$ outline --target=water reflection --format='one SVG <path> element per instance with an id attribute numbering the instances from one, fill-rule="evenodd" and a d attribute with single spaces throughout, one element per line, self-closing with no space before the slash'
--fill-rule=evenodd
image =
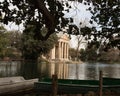
<path id="1" fill-rule="evenodd" d="M 63 78 L 68 78 L 68 66 L 69 68 L 68 64 L 62 63 L 58 63 L 54 64 L 54 63 L 50 65 L 54 65 L 55 66 L 54 70 L 55 69 L 54 73 L 51 73 L 51 76 L 53 74 L 57 74 L 58 76 L 58 78 L 61 78 L 65 79 Z"/>
<path id="2" fill-rule="evenodd" d="M 20 72 L 21 62 L 17 61 L 11 61 L 13 62 L 9 61 L 0 61 L 0 77 L 4 77 L 15 76 L 19 75 Z"/>
<path id="3" fill-rule="evenodd" d="M 41 74 L 41 77 L 50 77 L 54 74 L 57 74 L 58 76 L 58 78 L 68 78 L 68 71 L 69 65 L 64 63 L 51 63 L 49 64 L 39 64 L 38 66 L 39 74 Z"/>
<path id="4" fill-rule="evenodd" d="M 23 61 L 21 62 L 21 66 L 20 70 L 21 68 L 20 75 L 22 76 L 26 79 L 31 79 L 39 77 L 38 70 L 38 63 L 35 61 Z"/>
<path id="5" fill-rule="evenodd" d="M 120 64 L 115 64 L 114 66 L 114 64 L 110 66 L 106 65 L 105 69 L 103 66 L 104 73 L 104 76 L 116 78 L 119 77 L 120 79 Z"/>
<path id="6" fill-rule="evenodd" d="M 76 76 L 74 71 L 71 71 L 70 78 L 75 79 L 99 79 L 99 71 L 102 70 L 103 72 L 103 76 L 105 77 L 120 78 L 120 64 L 110 64 L 96 63 L 86 63 L 82 64 L 78 64 L 76 68 L 74 68 L 76 67 L 72 65 L 72 69 L 73 67 L 76 72 L 77 70 L 77 76 Z"/>
<path id="7" fill-rule="evenodd" d="M 40 78 L 47 77 L 51 77 L 53 73 L 58 75 L 58 78 L 75 79 L 98 79 L 99 77 L 99 71 L 102 70 L 103 72 L 103 76 L 107 77 L 120 78 L 120 64 L 112 64 L 96 63 L 90 63 L 76 64 L 72 64 L 58 63 L 49 63 L 51 64 L 43 63 L 27 62 L 13 61 L 7 62 L 9 61 L 0 61 L 0 77 L 16 76 L 20 75 L 24 77 L 26 79 L 37 78 L 35 77 L 42 79 Z"/>

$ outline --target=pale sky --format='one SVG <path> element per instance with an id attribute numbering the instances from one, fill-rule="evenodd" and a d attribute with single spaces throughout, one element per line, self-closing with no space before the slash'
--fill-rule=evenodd
<path id="1" fill-rule="evenodd" d="M 67 18 L 73 18 L 74 22 L 73 20 L 73 24 L 78 25 L 76 26 L 80 27 L 79 23 L 81 22 L 84 23 L 80 26 L 83 27 L 86 25 L 87 26 L 91 26 L 88 21 L 89 21 L 92 15 L 89 11 L 86 11 L 86 9 L 89 9 L 87 8 L 92 7 L 92 5 L 91 3 L 88 7 L 88 5 L 83 5 L 85 4 L 81 3 L 76 2 L 76 3 L 72 1 L 70 1 L 69 4 L 70 4 L 72 8 L 69 9 L 69 12 L 66 13 L 66 11 L 64 17 Z"/>
<path id="2" fill-rule="evenodd" d="M 67 18 L 73 18 L 73 23 L 71 23 L 77 25 L 77 26 L 80 30 L 80 27 L 84 27 L 85 26 L 91 27 L 92 26 L 89 22 L 91 18 L 92 14 L 88 11 L 86 11 L 87 8 L 92 7 L 92 5 L 91 3 L 88 7 L 88 5 L 84 5 L 83 3 L 77 3 L 79 2 L 73 3 L 75 2 L 71 1 L 68 3 L 73 7 L 68 11 L 70 12 L 66 13 L 64 17 Z M 77 41 L 76 36 L 72 35 L 71 38 L 70 43 L 70 47 L 75 48 L 77 47 Z M 80 45 L 80 48 L 84 48 L 87 46 L 85 45 L 87 44 L 83 43 Z M 80 21 L 82 24 L 83 25 L 80 25 Z M 86 41 L 82 41 L 84 42 Z"/>
<path id="3" fill-rule="evenodd" d="M 15 23 L 11 22 L 9 22 L 8 25 L 4 25 L 5 27 L 8 31 L 15 30 L 23 31 L 24 27 L 23 24 L 17 25 Z"/>

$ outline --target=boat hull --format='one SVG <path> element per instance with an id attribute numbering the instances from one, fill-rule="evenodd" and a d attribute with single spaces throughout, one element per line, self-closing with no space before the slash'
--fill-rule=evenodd
<path id="1" fill-rule="evenodd" d="M 97 92 L 99 92 L 99 81 L 97 80 L 67 80 L 63 79 L 65 80 L 58 80 L 57 87 L 56 85 L 57 89 L 57 94 L 77 94 L 81 93 L 84 94 L 90 91 Z M 111 91 L 113 91 L 117 93 L 120 93 L 120 80 L 118 79 L 113 79 L 115 80 L 111 79 L 107 79 L 109 78 L 102 80 L 104 81 L 103 84 L 103 90 L 104 92 L 108 90 Z M 47 82 L 43 81 L 45 82 L 36 82 L 34 85 L 35 89 L 37 92 L 37 94 L 46 93 L 52 94 L 53 90 L 53 86 L 51 82 L 53 81 L 50 82 L 50 80 L 47 80 Z M 69 82 L 69 83 L 68 85 L 67 82 Z M 70 84 L 70 82 L 71 82 L 73 83 Z"/>

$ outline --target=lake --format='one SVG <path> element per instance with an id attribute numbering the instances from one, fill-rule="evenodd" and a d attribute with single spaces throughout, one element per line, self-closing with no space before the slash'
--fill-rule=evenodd
<path id="1" fill-rule="evenodd" d="M 40 63 L 36 64 L 32 63 L 32 61 L 27 62 L 19 61 L 0 61 L 0 77 L 5 77 L 18 76 L 22 76 L 26 79 L 38 78 L 40 79 L 46 77 L 50 77 L 54 74 L 57 74 L 58 76 L 58 78 L 71 79 L 81 79 L 83 80 L 88 79 L 92 80 L 93 79 L 99 79 L 99 71 L 102 70 L 103 72 L 103 76 L 106 77 L 120 78 L 120 64 L 113 64 L 99 63 L 90 63 L 74 64 L 57 63 L 49 63 L 49 64 L 42 62 L 44 63 Z M 36 93 L 30 94 L 31 93 L 23 95 L 19 94 L 19 95 L 20 96 L 36 96 Z M 16 95 L 17 96 L 18 96 L 18 94 Z"/>
<path id="2" fill-rule="evenodd" d="M 13 61 L 0 61 L 0 77 L 4 77 L 17 76 L 22 76 L 26 79 L 36 78 L 36 77 L 41 79 L 42 78 L 47 77 L 51 77 L 53 73 L 58 75 L 58 78 L 75 79 L 98 79 L 99 77 L 99 71 L 102 70 L 103 72 L 103 76 L 106 77 L 120 78 L 120 64 L 115 64 L 99 63 L 87 63 L 77 64 L 73 64 L 57 63 L 52 63 L 48 64 L 44 63 L 33 64 L 32 62 Z"/>

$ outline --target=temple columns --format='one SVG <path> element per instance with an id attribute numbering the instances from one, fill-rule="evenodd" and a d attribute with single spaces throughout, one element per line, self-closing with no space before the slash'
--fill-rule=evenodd
<path id="1" fill-rule="evenodd" d="M 59 42 L 59 44 L 58 49 L 59 49 L 57 53 L 59 54 L 58 60 L 59 59 L 64 60 L 68 60 L 68 52 L 69 48 L 68 47 L 68 43 L 64 42 Z"/>
<path id="2" fill-rule="evenodd" d="M 69 39 L 63 38 L 62 38 L 58 40 L 58 42 L 51 51 L 49 57 L 50 55 L 50 59 L 53 60 L 62 60 L 60 61 L 64 60 L 62 61 L 67 60 L 69 60 Z"/>

